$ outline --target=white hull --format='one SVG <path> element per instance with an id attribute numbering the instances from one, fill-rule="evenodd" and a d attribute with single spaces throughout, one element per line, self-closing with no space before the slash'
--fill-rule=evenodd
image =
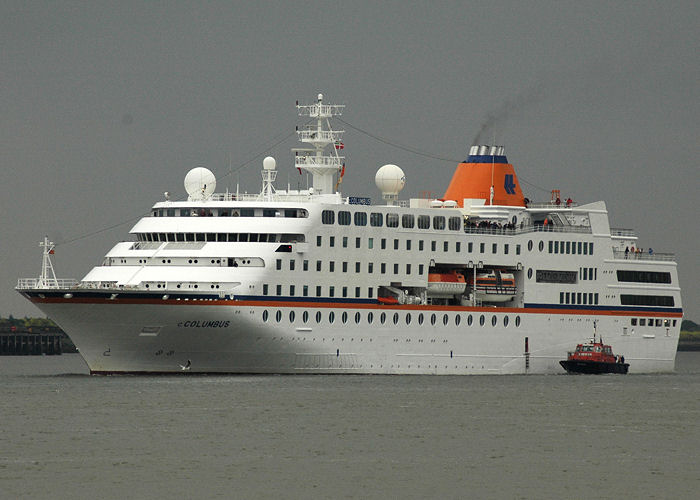
<path id="1" fill-rule="evenodd" d="M 93 373 L 181 373 L 189 363 L 188 373 L 354 373 L 377 374 L 488 374 L 563 373 L 559 363 L 574 346 L 592 335 L 594 319 L 598 321 L 597 330 L 630 364 L 630 373 L 673 372 L 679 332 L 677 327 L 668 330 L 651 327 L 648 332 L 640 329 L 632 335 L 624 335 L 622 326 L 630 322 L 627 316 L 543 313 L 530 312 L 524 309 L 504 309 L 410 306 L 380 307 L 285 307 L 253 305 L 160 304 L 89 304 L 43 303 L 38 305 L 69 333 Z M 303 324 L 302 317 L 304 310 L 309 312 L 309 321 Z M 348 323 L 342 324 L 342 312 L 348 312 Z M 328 322 L 330 311 L 336 316 L 332 326 Z M 371 327 L 366 320 L 370 312 L 374 315 Z M 386 324 L 379 323 L 382 312 L 386 313 Z M 418 326 L 418 315 L 423 312 L 424 323 Z M 316 312 L 321 312 L 322 320 L 316 324 Z M 435 325 L 430 325 L 433 312 L 437 315 Z M 355 324 L 355 314 L 360 312 L 360 324 Z M 411 314 L 411 325 L 406 324 L 406 313 Z M 294 322 L 289 321 L 290 310 L 295 312 Z M 525 338 L 529 344 L 529 355 L 525 353 Z M 263 322 L 263 311 L 268 311 L 268 320 Z M 392 323 L 395 312 L 399 315 L 397 324 Z M 454 324 L 456 315 L 460 315 L 460 325 Z M 470 313 L 473 319 L 471 326 L 466 322 Z M 484 326 L 479 325 L 482 313 L 485 317 Z M 281 315 L 281 322 L 276 321 L 277 310 Z M 446 313 L 447 325 L 442 324 Z"/>

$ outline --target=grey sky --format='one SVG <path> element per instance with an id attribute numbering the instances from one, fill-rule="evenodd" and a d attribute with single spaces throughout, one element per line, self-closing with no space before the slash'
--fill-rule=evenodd
<path id="1" fill-rule="evenodd" d="M 46 234 L 59 244 L 143 215 L 165 190 L 181 197 L 185 173 L 197 164 L 205 165 L 217 175 L 220 191 L 239 182 L 250 191 L 259 190 L 261 159 L 270 153 L 278 159 L 278 184 L 303 182 L 290 162 L 294 136 L 263 154 L 266 147 L 293 130 L 297 120 L 294 100 L 309 102 L 322 90 L 329 101 L 347 104 L 344 121 L 382 137 L 440 157 L 462 159 L 485 122 L 490 122 L 482 138 L 504 143 L 529 199 L 549 199 L 548 190 L 555 188 L 579 202 L 605 200 L 613 226 L 637 229 L 640 247 L 677 254 L 686 317 L 700 321 L 699 293 L 698 164 L 700 137 L 700 71 L 698 34 L 700 2 L 643 2 L 348 2 L 33 2 L 5 0 L 0 7 L 0 221 L 0 316 L 41 314 L 13 290 L 18 277 L 38 276 L 40 266 L 39 240 Z M 385 145 L 346 127 L 347 172 L 343 184 L 344 194 L 380 197 L 372 181 L 377 167 L 392 162 L 403 167 L 408 181 L 402 197 L 417 196 L 423 190 L 442 195 L 457 164 L 419 156 Z M 127 224 L 56 248 L 55 265 L 59 277 L 81 278 L 131 226 Z M 253 162 L 227 178 L 226 173 L 253 158 Z"/>

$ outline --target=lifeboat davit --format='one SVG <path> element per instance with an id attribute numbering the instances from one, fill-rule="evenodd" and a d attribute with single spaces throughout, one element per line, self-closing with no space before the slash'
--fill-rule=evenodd
<path id="1" fill-rule="evenodd" d="M 455 271 L 449 271 L 445 272 L 433 272 L 429 273 L 428 278 L 427 295 L 433 297 L 450 297 L 456 295 L 460 295 L 464 293 L 466 289 L 466 280 L 463 275 Z"/>
<path id="2" fill-rule="evenodd" d="M 515 278 L 513 274 L 497 270 L 478 271 L 476 278 L 476 298 L 484 302 L 506 302 L 514 298 L 516 294 Z M 467 291 L 470 292 L 474 290 L 474 280 L 473 275 L 467 278 Z"/>

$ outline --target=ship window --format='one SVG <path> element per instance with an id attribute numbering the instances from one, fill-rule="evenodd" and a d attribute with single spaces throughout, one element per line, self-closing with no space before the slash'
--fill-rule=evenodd
<path id="1" fill-rule="evenodd" d="M 507 327 L 509 322 L 509 318 L 506 314 L 503 319 L 503 323 L 504 327 Z"/>
<path id="2" fill-rule="evenodd" d="M 411 264 L 406 264 L 406 274 L 409 275 L 411 274 Z"/>
<path id="3" fill-rule="evenodd" d="M 282 286 L 280 285 L 276 285 L 276 294 L 277 296 L 281 296 L 282 294 Z"/>
<path id="4" fill-rule="evenodd" d="M 544 249 L 544 243 L 543 241 L 539 241 L 538 247 L 540 252 L 542 252 Z"/>
<path id="5" fill-rule="evenodd" d="M 554 241 L 554 253 L 557 254 L 559 253 L 559 241 Z"/>
<path id="6" fill-rule="evenodd" d="M 222 242 L 226 242 L 228 238 L 228 235 L 225 233 L 218 233 L 217 236 L 217 241 Z"/>
<path id="7" fill-rule="evenodd" d="M 640 318 L 639 321 L 639 326 L 646 326 L 646 319 L 644 318 Z"/>
<path id="8" fill-rule="evenodd" d="M 549 253 L 553 253 L 553 247 L 554 243 L 553 241 L 549 241 L 548 244 L 548 251 Z"/>
<path id="9" fill-rule="evenodd" d="M 496 326 L 497 322 L 497 318 L 494 314 L 494 316 L 492 316 L 492 321 L 491 319 L 492 326 Z"/>
<path id="10" fill-rule="evenodd" d="M 360 237 L 356 237 L 356 248 L 361 248 L 361 239 Z"/>
<path id="11" fill-rule="evenodd" d="M 263 217 L 275 217 L 276 215 L 276 210 L 274 209 L 268 208 L 264 208 L 263 211 Z"/>
<path id="12" fill-rule="evenodd" d="M 570 250 L 571 242 L 567 241 L 566 244 L 566 249 L 565 253 L 568 254 L 570 254 Z"/>
<path id="13" fill-rule="evenodd" d="M 589 245 L 589 254 L 592 255 L 593 255 L 593 242 L 590 242 Z"/>
<path id="14" fill-rule="evenodd" d="M 654 283 L 671 284 L 671 274 L 667 272 L 640 271 L 622 270 L 617 270 L 617 279 L 621 282 L 631 282 Z"/>
<path id="15" fill-rule="evenodd" d="M 623 305 L 657 306 L 668 307 L 674 307 L 674 296 L 639 295 L 632 295 L 624 294 L 620 296 L 622 306 Z"/>
<path id="16" fill-rule="evenodd" d="M 509 244 L 504 244 L 504 254 L 508 254 L 509 252 Z"/>
<path id="17" fill-rule="evenodd" d="M 470 326 L 472 325 L 473 321 L 473 317 L 470 313 L 467 318 L 467 325 Z"/>
<path id="18" fill-rule="evenodd" d="M 236 233 L 229 233 L 228 236 L 228 241 L 230 242 L 234 242 L 238 241 L 238 234 Z"/>
<path id="19" fill-rule="evenodd" d="M 294 259 L 290 259 L 289 263 L 289 267 L 290 271 L 294 271 L 295 269 L 295 261 Z"/>
<path id="20" fill-rule="evenodd" d="M 233 216 L 237 216 L 239 215 L 242 217 L 253 217 L 255 216 L 254 209 L 252 208 L 241 208 L 239 212 L 238 212 L 234 210 L 232 214 Z"/>
<path id="21" fill-rule="evenodd" d="M 444 241 L 443 244 L 443 251 L 446 252 L 449 250 L 449 243 L 448 241 Z"/>
<path id="22" fill-rule="evenodd" d="M 372 324 L 373 322 L 373 314 L 372 312 L 368 312 L 367 316 L 367 320 L 368 324 Z"/>
<path id="23" fill-rule="evenodd" d="M 373 273 L 373 264 L 374 263 L 370 262 L 368 264 L 368 272 L 369 274 Z"/>
<path id="24" fill-rule="evenodd" d="M 342 239 L 342 246 L 343 248 L 347 248 L 348 246 L 348 238 L 347 236 L 343 236 Z"/>
<path id="25" fill-rule="evenodd" d="M 263 284 L 263 295 L 268 295 L 268 284 Z"/>
<path id="26" fill-rule="evenodd" d="M 356 262 L 355 265 L 355 273 L 359 273 L 361 272 L 360 265 L 361 267 L 361 263 L 360 262 Z"/>
<path id="27" fill-rule="evenodd" d="M 322 236 L 320 235 L 318 235 L 316 239 L 316 243 L 317 247 L 320 247 L 322 244 Z"/>
<path id="28" fill-rule="evenodd" d="M 361 316 L 360 312 L 356 312 L 354 317 L 355 319 L 355 323 L 358 324 L 359 324 L 361 320 Z"/>
<path id="29" fill-rule="evenodd" d="M 393 319 L 392 320 L 395 325 L 398 324 L 399 319 L 399 315 L 398 313 L 394 313 L 393 315 Z"/>
<path id="30" fill-rule="evenodd" d="M 289 315 L 289 322 L 292 323 L 294 322 L 295 318 L 295 312 L 294 310 L 290 310 Z"/>
<path id="31" fill-rule="evenodd" d="M 381 324 L 385 324 L 386 320 L 386 315 L 383 311 L 380 316 L 380 322 Z"/>
<path id="32" fill-rule="evenodd" d="M 637 318 L 631 318 L 630 320 L 631 326 L 636 326 L 637 324 Z"/>
<path id="33" fill-rule="evenodd" d="M 348 323 L 347 322 L 348 316 L 347 312 L 344 311 L 341 316 L 341 322 L 344 324 Z"/>
<path id="34" fill-rule="evenodd" d="M 282 260 L 280 259 L 276 259 L 276 270 L 281 270 L 282 264 Z"/>
<path id="35" fill-rule="evenodd" d="M 334 286 L 330 286 L 329 289 L 329 295 L 330 297 L 334 297 L 334 292 L 335 288 Z"/>
<path id="36" fill-rule="evenodd" d="M 303 296 L 306 297 L 308 296 L 309 289 L 308 285 L 303 285 Z"/>
<path id="37" fill-rule="evenodd" d="M 449 217 L 448 222 L 448 226 L 450 230 L 457 230 L 457 231 L 461 229 L 461 218 L 459 217 Z"/>
<path id="38" fill-rule="evenodd" d="M 424 320 L 424 316 L 423 313 L 419 313 L 418 318 L 418 324 L 421 325 L 422 325 Z"/>
<path id="39" fill-rule="evenodd" d="M 419 229 L 429 229 L 430 227 L 430 217 L 426 215 L 419 215 L 418 218 L 417 224 Z"/>
<path id="40" fill-rule="evenodd" d="M 398 274 L 399 272 L 399 265 L 398 263 L 394 263 L 393 270 L 394 274 Z"/>
<path id="41" fill-rule="evenodd" d="M 382 238 L 381 240 L 381 244 L 380 246 L 382 250 L 385 250 L 386 248 L 386 238 Z"/>
<path id="42" fill-rule="evenodd" d="M 316 286 L 316 295 L 317 297 L 321 297 L 322 293 L 322 287 L 320 286 Z M 321 313 L 316 313 L 319 314 Z"/>
<path id="43" fill-rule="evenodd" d="M 343 286 L 342 289 L 342 297 L 345 298 L 347 297 L 347 286 Z"/>
<path id="44" fill-rule="evenodd" d="M 497 253 L 497 243 L 493 243 L 492 246 L 492 253 L 495 254 Z"/>
<path id="45" fill-rule="evenodd" d="M 485 251 L 485 243 L 481 242 L 480 245 L 480 253 L 484 253 Z"/>
<path id="46" fill-rule="evenodd" d="M 263 323 L 268 321 L 269 314 L 267 310 L 264 310 L 262 316 Z"/>
<path id="47" fill-rule="evenodd" d="M 303 260 L 303 271 L 308 271 L 308 267 L 309 261 L 307 260 Z"/>
<path id="48" fill-rule="evenodd" d="M 334 272 L 335 268 L 335 262 L 333 261 L 329 261 L 329 272 Z"/>
<path id="49" fill-rule="evenodd" d="M 341 225 L 350 225 L 351 218 L 350 213 L 349 211 L 339 211 L 338 214 L 338 224 Z"/>
<path id="50" fill-rule="evenodd" d="M 357 226 L 366 226 L 367 224 L 367 214 L 364 212 L 356 212 L 354 215 L 354 224 Z"/>
<path id="51" fill-rule="evenodd" d="M 532 251 L 533 247 L 533 242 L 534 241 L 530 240 L 528 242 L 528 251 Z"/>
<path id="52" fill-rule="evenodd" d="M 398 250 L 399 248 L 399 241 L 398 239 L 394 239 L 394 250 Z"/>
<path id="53" fill-rule="evenodd" d="M 253 233 L 249 234 L 249 242 L 257 242 L 258 240 L 258 236 L 260 236 L 256 233 Z M 290 247 L 290 252 L 291 250 L 291 245 Z"/>
<path id="54" fill-rule="evenodd" d="M 358 298 L 359 298 L 361 293 L 360 291 L 360 287 L 355 287 L 355 297 Z"/>
<path id="55" fill-rule="evenodd" d="M 333 324 L 335 319 L 335 315 L 334 311 L 330 311 L 329 313 L 328 320 L 330 324 Z"/>
<path id="56" fill-rule="evenodd" d="M 187 217 L 191 216 L 190 215 L 190 209 L 182 208 L 184 209 L 180 209 L 180 216 Z"/>
<path id="57" fill-rule="evenodd" d="M 371 213 L 370 216 L 370 225 L 374 227 L 379 227 L 383 226 L 383 214 L 381 213 Z"/>
<path id="58" fill-rule="evenodd" d="M 436 321 L 436 316 L 435 314 L 431 314 L 431 318 L 430 319 L 431 325 L 435 325 Z"/>
<path id="59" fill-rule="evenodd" d="M 518 327 L 520 326 L 521 321 L 520 316 L 516 316 L 515 321 L 515 326 Z"/>
<path id="60" fill-rule="evenodd" d="M 563 304 L 564 302 L 564 292 L 560 292 L 560 302 L 558 303 Z"/>
<path id="61" fill-rule="evenodd" d="M 334 236 L 330 236 L 329 241 L 329 245 L 330 247 L 334 247 L 335 245 L 335 238 Z"/>
<path id="62" fill-rule="evenodd" d="M 394 228 L 398 227 L 399 221 L 399 217 L 397 213 L 390 213 L 386 215 L 386 226 L 389 227 Z"/>
<path id="63" fill-rule="evenodd" d="M 436 241 L 432 240 L 434 241 L 431 241 L 431 251 L 434 252 L 436 251 Z"/>
<path id="64" fill-rule="evenodd" d="M 521 251 L 521 246 L 520 244 L 516 244 L 516 255 L 520 255 Z"/>
<path id="65" fill-rule="evenodd" d="M 437 230 L 444 230 L 445 228 L 445 217 L 443 216 L 434 216 L 433 219 L 433 228 Z"/>
<path id="66" fill-rule="evenodd" d="M 322 315 L 321 311 L 317 311 L 315 315 L 315 319 L 317 323 L 320 323 L 322 319 Z M 318 288 L 320 288 L 319 286 Z"/>
<path id="67" fill-rule="evenodd" d="M 411 240 L 406 240 L 406 250 L 409 251 L 411 250 Z"/>
<path id="68" fill-rule="evenodd" d="M 586 255 L 588 254 L 588 242 L 583 242 L 583 254 Z"/>
<path id="69" fill-rule="evenodd" d="M 418 248 L 420 252 L 424 250 L 424 242 L 423 240 L 419 240 Z"/>
<path id="70" fill-rule="evenodd" d="M 403 228 L 413 228 L 415 224 L 414 216 L 410 214 L 403 214 L 401 218 L 401 224 Z"/>
<path id="71" fill-rule="evenodd" d="M 371 298 L 373 297 L 373 287 L 369 287 L 368 290 L 368 297 Z"/>
<path id="72" fill-rule="evenodd" d="M 468 252 L 471 253 L 473 252 L 473 242 L 468 242 L 467 249 Z"/>
<path id="73" fill-rule="evenodd" d="M 484 326 L 485 322 L 485 317 L 484 315 L 480 315 L 480 319 L 479 320 L 480 326 Z"/>
<path id="74" fill-rule="evenodd" d="M 343 261 L 345 262 L 342 262 L 342 272 L 347 273 L 348 268 L 348 264 L 347 261 Z"/>
<path id="75" fill-rule="evenodd" d="M 316 263 L 316 271 L 319 272 L 321 271 L 322 267 L 322 262 L 321 260 L 317 260 Z"/>
<path id="76" fill-rule="evenodd" d="M 570 292 L 566 292 L 565 297 L 565 302 L 566 304 L 570 304 Z"/>
<path id="77" fill-rule="evenodd" d="M 381 263 L 380 268 L 381 275 L 386 273 L 386 263 Z"/>
<path id="78" fill-rule="evenodd" d="M 296 218 L 299 216 L 296 209 L 285 209 L 284 212 L 284 216 L 287 218 Z"/>
<path id="79" fill-rule="evenodd" d="M 307 323 L 309 318 L 309 312 L 307 311 L 303 311 L 302 315 L 302 319 L 303 323 Z"/>
<path id="80" fill-rule="evenodd" d="M 277 310 L 276 313 L 275 318 L 278 323 L 281 321 L 282 316 L 282 312 L 279 310 Z"/>
<path id="81" fill-rule="evenodd" d="M 455 319 L 455 325 L 458 326 L 460 325 L 461 321 L 461 316 L 458 314 L 456 314 Z"/>
<path id="82" fill-rule="evenodd" d="M 411 321 L 411 315 L 410 313 L 406 313 L 405 320 L 406 325 L 410 325 Z"/>

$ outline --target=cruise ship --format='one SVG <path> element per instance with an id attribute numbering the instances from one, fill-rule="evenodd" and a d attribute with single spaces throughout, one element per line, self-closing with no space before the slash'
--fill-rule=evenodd
<path id="1" fill-rule="evenodd" d="M 206 167 L 193 168 L 183 180 L 187 196 L 176 202 L 167 194 L 81 281 L 56 278 L 51 259 L 54 244 L 44 239 L 41 277 L 19 280 L 17 290 L 68 333 L 93 374 L 208 373 L 346 374 L 526 374 L 564 373 L 559 364 L 571 347 L 591 337 L 594 327 L 628 361 L 630 373 L 673 372 L 683 310 L 674 255 L 639 249 L 640 244 L 633 230 L 611 228 L 604 201 L 581 204 L 562 199 L 556 190 L 542 204 L 527 200 L 502 146 L 472 145 L 441 198 L 399 199 L 406 180 L 398 165 L 380 166 L 368 197 L 344 197 L 339 190 L 345 173 L 342 133 L 330 124 L 345 106 L 325 103 L 321 94 L 310 104 L 297 104 L 299 142 L 288 168 L 307 173 L 308 189 L 282 189 L 275 185 L 277 166 L 273 157 L 263 159 L 260 193 L 216 192 L 216 178 Z"/>

